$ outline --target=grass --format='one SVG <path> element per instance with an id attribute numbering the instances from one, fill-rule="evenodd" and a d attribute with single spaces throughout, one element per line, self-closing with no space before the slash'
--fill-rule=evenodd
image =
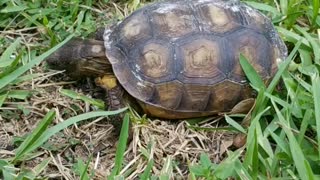
<path id="1" fill-rule="evenodd" d="M 34 1 L 5 0 L 0 2 L 0 121 L 2 129 L 0 131 L 0 178 L 5 179 L 32 179 L 53 177 L 64 179 L 130 179 L 137 177 L 144 179 L 169 179 L 173 177 L 180 177 L 192 179 L 224 179 L 230 177 L 240 179 L 319 179 L 320 143 L 320 34 L 319 0 L 274 0 L 244 1 L 269 16 L 288 47 L 289 56 L 279 67 L 279 71 L 270 84 L 266 88 L 246 59 L 242 56 L 240 62 L 251 84 L 258 92 L 255 108 L 252 110 L 250 127 L 241 126 L 237 120 L 245 116 L 225 115 L 228 127 L 216 127 L 217 120 L 210 119 L 196 125 L 192 123 L 192 129 L 187 122 L 173 123 L 156 120 L 150 121 L 145 116 L 141 117 L 131 109 L 126 115 L 119 140 L 110 140 L 111 134 L 103 117 L 114 115 L 124 110 L 114 111 L 102 111 L 106 105 L 100 100 L 99 89 L 86 91 L 88 83 L 84 80 L 77 86 L 60 72 L 49 71 L 43 60 L 73 36 L 89 37 L 99 27 L 109 24 L 126 16 L 136 9 L 146 3 L 138 0 L 114 2 L 106 0 L 94 1 L 89 0 L 55 1 L 40 0 Z M 234 151 L 230 150 L 234 129 L 244 134 L 247 140 L 245 146 Z M 133 135 L 130 145 L 127 143 L 130 118 L 134 124 Z M 102 145 L 106 149 L 96 152 Z M 279 91 L 279 81 L 282 86 Z"/>

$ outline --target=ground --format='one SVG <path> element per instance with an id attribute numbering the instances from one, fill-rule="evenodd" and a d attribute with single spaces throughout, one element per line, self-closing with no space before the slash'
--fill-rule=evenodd
<path id="1" fill-rule="evenodd" d="M 143 172 L 146 167 L 151 156 L 154 160 L 154 165 L 152 171 L 154 175 L 159 175 L 163 173 L 166 164 L 174 164 L 173 173 L 168 173 L 184 179 L 189 175 L 189 165 L 198 162 L 201 153 L 207 153 L 213 162 L 218 163 L 224 158 L 227 148 L 231 146 L 233 141 L 233 133 L 228 131 L 218 130 L 194 130 L 187 121 L 174 121 L 145 118 L 139 118 L 135 117 L 138 121 L 133 123 L 132 130 L 132 138 L 128 143 L 125 155 L 123 173 L 131 172 L 128 179 L 133 179 Z M 5 102 L 1 110 L 0 120 L 1 126 L 0 132 L 1 136 L 0 145 L 1 145 L 0 158 L 3 159 L 13 157 L 15 147 L 21 143 L 21 138 L 33 131 L 45 115 L 51 109 L 55 109 L 56 115 L 53 125 L 64 121 L 68 118 L 80 114 L 96 110 L 97 108 L 83 101 L 70 98 L 65 96 L 61 93 L 61 89 L 70 89 L 78 93 L 88 97 L 104 99 L 106 94 L 103 89 L 95 85 L 93 79 L 88 78 L 75 81 L 61 71 L 55 71 L 46 68 L 46 62 L 32 69 L 32 74 L 38 74 L 38 77 L 28 82 L 19 85 L 16 89 L 25 90 L 33 89 L 30 97 L 23 101 L 11 101 Z M 19 165 L 21 169 L 25 168 L 32 169 L 45 159 L 51 158 L 49 165 L 45 168 L 41 174 L 42 177 L 49 177 L 55 179 L 78 179 L 80 175 L 76 173 L 75 166 L 79 158 L 86 162 L 90 162 L 89 169 L 95 171 L 94 175 L 94 179 L 102 179 L 111 172 L 115 162 L 115 156 L 119 135 L 116 134 L 113 127 L 106 118 L 95 118 L 74 125 L 58 133 L 37 151 L 33 158 Z M 218 117 L 213 117 L 201 124 L 200 127 L 207 128 L 213 128 L 226 125 L 223 119 Z M 148 151 L 148 158 L 145 156 Z"/>

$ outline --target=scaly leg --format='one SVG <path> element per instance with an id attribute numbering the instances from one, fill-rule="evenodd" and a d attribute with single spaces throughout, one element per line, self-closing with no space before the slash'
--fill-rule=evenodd
<path id="1" fill-rule="evenodd" d="M 124 96 L 124 90 L 118 82 L 115 76 L 113 75 L 104 75 L 104 76 L 100 78 L 96 78 L 96 84 L 104 88 L 107 92 L 107 96 L 106 101 L 108 106 L 107 110 L 116 110 L 122 108 L 126 106 L 126 104 Z M 114 126 L 115 130 L 116 133 L 119 134 L 121 129 L 122 124 L 122 120 L 124 116 L 124 114 L 123 113 L 116 116 L 113 116 L 109 118 L 111 120 L 111 124 Z"/>

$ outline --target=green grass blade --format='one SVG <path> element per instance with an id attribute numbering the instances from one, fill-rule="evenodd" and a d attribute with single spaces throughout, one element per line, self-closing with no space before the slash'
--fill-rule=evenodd
<path id="1" fill-rule="evenodd" d="M 35 149 L 37 147 L 34 147 L 34 142 L 38 140 L 42 135 L 50 124 L 55 116 L 55 112 L 56 111 L 52 110 L 50 111 L 49 111 L 40 123 L 35 129 L 24 141 L 18 148 L 15 153 L 15 157 L 13 161 L 20 160 L 28 151 L 29 153 L 31 149 Z"/>
<path id="2" fill-rule="evenodd" d="M 268 94 L 269 93 L 273 92 L 274 88 L 276 87 L 278 83 L 281 78 L 282 75 L 289 65 L 290 63 L 293 59 L 301 45 L 301 40 L 299 40 L 296 44 L 292 51 L 290 53 L 286 60 L 282 62 L 279 66 L 278 70 L 276 74 L 270 83 L 267 89 Z"/>
<path id="3" fill-rule="evenodd" d="M 305 112 L 304 116 L 302 120 L 299 133 L 298 137 L 298 141 L 300 145 L 301 144 L 303 139 L 304 139 L 305 134 L 307 130 L 308 126 L 312 120 L 313 112 L 313 110 L 311 109 L 307 109 Z"/>
<path id="4" fill-rule="evenodd" d="M 25 12 L 21 12 L 22 17 L 23 16 L 31 22 L 38 27 L 43 27 L 43 25 L 37 21 L 38 20 L 32 17 L 26 13 Z"/>
<path id="5" fill-rule="evenodd" d="M 47 158 L 43 160 L 42 159 L 41 163 L 36 166 L 33 170 L 35 177 L 37 177 L 44 169 L 45 171 L 45 169 L 49 164 L 51 162 L 51 158 Z"/>
<path id="6" fill-rule="evenodd" d="M 320 88 L 320 79 L 318 74 L 315 74 L 311 77 L 312 83 L 313 96 L 314 102 L 314 108 L 316 124 L 317 138 L 318 145 L 318 149 L 320 149 Z M 319 158 L 320 156 L 320 150 L 319 152 Z"/>
<path id="7" fill-rule="evenodd" d="M 61 94 L 62 94 L 69 97 L 73 99 L 81 100 L 88 103 L 98 107 L 100 109 L 105 109 L 105 105 L 103 101 L 101 100 L 90 98 L 84 95 L 78 93 L 74 91 L 66 89 L 62 89 L 60 90 Z"/>
<path id="8" fill-rule="evenodd" d="M 0 9 L 0 13 L 9 13 L 22 11 L 28 8 L 27 6 L 18 6 L 14 5 L 14 6 L 12 5 L 10 6 L 8 6 L 1 10 Z"/>
<path id="9" fill-rule="evenodd" d="M 148 162 L 147 166 L 144 171 L 142 175 L 141 173 L 140 179 L 143 180 L 148 180 L 150 177 L 152 168 L 154 164 L 154 160 L 152 159 L 151 158 Z"/>
<path id="10" fill-rule="evenodd" d="M 6 86 L 17 78 L 23 74 L 31 68 L 36 65 L 43 61 L 43 60 L 58 49 L 67 42 L 73 37 L 73 35 L 69 35 L 66 39 L 57 45 L 46 52 L 37 57 L 33 60 L 22 66 L 18 68 L 11 73 L 6 76 L 5 76 L 0 79 L 0 89 L 4 88 Z"/>
<path id="11" fill-rule="evenodd" d="M 280 0 L 280 2 L 279 3 L 282 14 L 287 14 L 288 8 L 288 0 Z"/>
<path id="12" fill-rule="evenodd" d="M 21 177 L 16 179 L 23 179 L 21 180 L 28 179 L 36 179 L 39 174 L 47 167 L 51 160 L 51 158 L 47 158 L 47 159 L 42 160 L 40 164 L 36 165 L 36 167 L 35 167 L 31 170 L 22 170 L 22 173 L 21 171 L 18 177 Z"/>
<path id="13" fill-rule="evenodd" d="M 212 163 L 208 154 L 202 153 L 201 152 L 200 159 L 201 165 L 202 165 L 206 167 L 211 167 L 212 165 Z"/>
<path id="14" fill-rule="evenodd" d="M 266 88 L 264 83 L 260 76 L 259 75 L 253 67 L 248 61 L 241 53 L 239 58 L 241 66 L 243 70 L 246 75 L 246 76 L 253 85 L 255 87 L 261 88 L 264 89 Z"/>
<path id="15" fill-rule="evenodd" d="M 282 114 L 278 108 L 274 101 L 271 100 L 271 102 L 275 110 L 277 115 L 280 122 L 284 128 L 283 129 L 285 132 L 289 140 L 289 144 L 292 158 L 293 158 L 295 166 L 301 179 L 315 179 L 312 177 L 310 177 L 310 174 L 308 168 L 310 165 L 306 165 L 306 164 L 310 164 L 306 161 L 306 158 L 305 158 L 302 150 L 294 136 L 292 131 L 288 128 L 290 128 L 289 122 Z M 301 163 L 304 162 L 306 163 Z"/>
<path id="16" fill-rule="evenodd" d="M 312 86 L 307 82 L 302 79 L 302 78 L 294 76 L 288 77 L 287 75 L 286 77 L 284 76 L 283 78 L 285 82 L 291 84 L 295 84 L 294 80 L 296 80 L 300 86 L 304 88 L 304 90 L 309 91 L 307 92 L 311 92 Z M 311 71 L 309 71 L 308 74 L 308 76 L 310 72 L 311 74 Z"/>
<path id="17" fill-rule="evenodd" d="M 88 179 L 88 175 L 87 177 L 88 174 L 85 172 L 87 171 L 86 166 L 82 159 L 81 158 L 77 158 L 77 161 L 73 168 L 75 169 L 76 173 L 80 175 L 80 179 L 82 180 L 83 179 Z"/>
<path id="18" fill-rule="evenodd" d="M 77 24 L 76 31 L 79 31 L 80 33 L 80 30 L 82 23 L 83 20 L 85 15 L 85 11 L 81 11 L 78 13 L 77 20 Z"/>
<path id="19" fill-rule="evenodd" d="M 257 163 L 255 162 L 258 158 L 257 149 L 256 151 L 258 144 L 257 138 L 257 134 L 256 130 L 258 125 L 261 125 L 258 123 L 264 113 L 265 113 L 271 108 L 267 108 L 260 112 L 254 117 L 248 130 L 247 142 L 246 147 L 247 145 L 247 150 L 245 156 L 244 163 L 246 166 L 247 167 L 252 166 Z"/>
<path id="20" fill-rule="evenodd" d="M 312 180 L 319 179 L 319 175 L 316 179 L 315 177 L 315 174 L 314 174 L 310 165 L 306 159 L 304 162 L 304 166 L 305 165 L 307 172 L 308 180 Z"/>
<path id="21" fill-rule="evenodd" d="M 299 49 L 300 58 L 301 60 L 301 64 L 305 67 L 311 65 L 312 65 L 312 61 L 313 61 L 311 56 L 308 50 L 303 49 Z"/>
<path id="22" fill-rule="evenodd" d="M 259 164 L 259 154 L 258 147 L 259 149 L 258 138 L 257 132 L 258 131 L 254 130 L 254 134 L 253 136 L 254 140 L 251 147 L 252 149 L 252 165 L 251 167 L 252 169 L 250 173 L 253 178 L 256 179 L 257 179 L 258 174 L 259 166 L 261 166 L 261 164 Z"/>
<path id="23" fill-rule="evenodd" d="M 1 95 L 0 96 L 0 106 L 1 108 L 3 104 L 8 96 L 9 92 L 7 92 Z"/>
<path id="24" fill-rule="evenodd" d="M 13 81 L 11 83 L 15 85 L 20 83 L 23 82 L 29 81 L 35 78 L 37 78 L 43 75 L 40 73 L 33 73 L 35 74 L 31 74 L 23 75 L 19 77 Z"/>
<path id="25" fill-rule="evenodd" d="M 11 90 L 10 92 L 9 90 L 8 98 L 12 98 L 17 99 L 24 100 L 31 95 L 31 91 L 27 90 Z"/>
<path id="26" fill-rule="evenodd" d="M 259 10 L 270 12 L 273 16 L 273 17 L 278 16 L 282 15 L 281 14 L 277 9 L 277 8 L 271 6 L 264 3 L 255 2 L 251 1 L 243 1 L 247 4 L 248 4 L 253 7 Z"/>
<path id="27" fill-rule="evenodd" d="M 267 92 L 265 92 L 264 95 L 270 99 L 272 99 L 277 103 L 279 104 L 283 107 L 288 108 L 290 107 L 290 104 L 282 99 L 271 94 Z"/>
<path id="28" fill-rule="evenodd" d="M 17 169 L 15 169 L 14 165 L 4 160 L 0 159 L 0 171 L 1 169 L 2 173 L 0 173 L 1 176 L 2 174 L 2 178 L 6 180 L 15 180 L 15 174 Z"/>
<path id="29" fill-rule="evenodd" d="M 36 142 L 34 142 L 34 148 L 29 150 L 30 151 L 31 151 L 40 146 L 45 142 L 52 136 L 57 133 L 71 125 L 72 125 L 81 121 L 93 118 L 104 116 L 109 116 L 118 114 L 123 112 L 128 109 L 127 108 L 123 108 L 115 111 L 99 111 L 91 112 L 87 113 L 72 117 L 52 127 L 48 129 L 43 133 L 41 137 L 38 138 Z"/>
<path id="30" fill-rule="evenodd" d="M 246 130 L 238 123 L 231 118 L 227 115 L 225 113 L 225 118 L 228 124 L 230 125 L 239 131 L 246 134 Z"/>
<path id="31" fill-rule="evenodd" d="M 113 180 L 115 176 L 119 175 L 122 165 L 125 151 L 127 144 L 128 137 L 129 133 L 129 124 L 130 122 L 129 115 L 127 112 L 124 118 L 122 126 L 119 139 L 118 147 L 116 153 L 115 161 L 115 165 L 108 179 Z"/>
<path id="32" fill-rule="evenodd" d="M 307 40 L 307 39 L 294 32 L 293 32 L 281 27 L 276 27 L 277 31 L 281 34 L 282 34 L 282 36 L 284 40 L 295 44 L 299 41 L 301 40 L 303 46 L 310 48 L 311 48 L 308 41 Z"/>
<path id="33" fill-rule="evenodd" d="M 80 178 L 80 180 L 90 180 L 89 175 L 87 172 L 89 168 L 90 162 L 92 158 L 92 154 L 89 159 L 85 165 L 81 159 L 80 161 L 80 165 L 81 169 L 79 169 L 81 173 Z"/>
<path id="34" fill-rule="evenodd" d="M 77 162 L 73 165 L 73 169 L 75 170 L 76 174 L 78 174 L 80 176 L 80 180 L 89 180 L 90 178 L 89 179 L 89 174 L 87 173 L 90 162 L 92 158 L 92 156 L 90 156 L 90 157 L 86 164 L 85 164 L 81 158 L 77 158 Z"/>
<path id="35" fill-rule="evenodd" d="M 289 155 L 290 155 L 290 148 L 288 147 L 288 143 L 282 138 L 281 138 L 273 132 L 269 131 L 269 132 L 271 136 L 274 140 L 276 142 L 277 146 L 278 147 L 284 152 Z"/>
<path id="36" fill-rule="evenodd" d="M 235 162 L 235 170 L 238 175 L 241 178 L 239 179 L 246 180 L 252 180 L 252 178 L 248 171 L 245 169 L 243 165 L 239 159 L 238 158 Z"/>
<path id="37" fill-rule="evenodd" d="M 296 25 L 293 27 L 297 30 L 307 39 L 311 46 L 313 51 L 314 57 L 314 62 L 318 64 L 320 64 L 320 50 L 319 52 L 320 47 L 319 43 L 319 39 L 316 39 L 312 38 L 310 34 L 304 29 Z"/>
<path id="38" fill-rule="evenodd" d="M 320 5 L 320 1 L 318 0 L 313 0 L 313 7 L 312 5 L 313 13 L 312 22 L 312 26 L 316 27 L 316 21 L 319 16 Z"/>
<path id="39" fill-rule="evenodd" d="M 0 79 L 6 76 L 11 73 L 18 68 L 19 63 L 21 62 L 22 54 L 23 53 L 21 53 L 17 55 L 13 60 L 10 65 L 5 68 L 1 68 L 4 70 L 0 73 Z"/>
<path id="40" fill-rule="evenodd" d="M 216 168 L 214 171 L 214 175 L 220 179 L 226 179 L 229 177 L 235 176 L 234 175 L 236 171 L 235 170 L 236 167 L 235 162 L 239 160 L 238 159 L 240 156 L 243 150 L 241 149 L 239 149 L 234 152 L 231 152 L 229 153 L 227 158 L 222 161 Z"/>
<path id="41" fill-rule="evenodd" d="M 173 166 L 172 157 L 170 156 L 168 156 L 165 161 L 160 173 L 159 178 L 159 180 L 168 180 L 172 179 L 173 175 Z"/>
<path id="42" fill-rule="evenodd" d="M 270 143 L 268 138 L 267 137 L 266 138 L 264 134 L 261 126 L 263 126 L 259 123 L 258 122 L 255 129 L 256 131 L 257 137 L 257 141 L 260 146 L 267 154 L 270 158 L 273 158 L 274 157 L 273 150 L 271 143 Z"/>
<path id="43" fill-rule="evenodd" d="M 10 65 L 14 60 L 15 59 L 10 58 L 14 51 L 15 51 L 21 40 L 21 38 L 19 38 L 15 40 L 2 54 L 0 58 L 0 68 L 6 67 Z"/>

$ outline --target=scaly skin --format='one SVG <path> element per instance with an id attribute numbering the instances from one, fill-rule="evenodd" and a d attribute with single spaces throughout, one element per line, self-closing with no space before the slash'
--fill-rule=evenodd
<path id="1" fill-rule="evenodd" d="M 58 70 L 65 70 L 71 76 L 75 78 L 79 78 L 91 76 L 96 77 L 102 76 L 106 74 L 113 74 L 112 68 L 105 55 L 105 49 L 103 43 L 103 41 L 90 39 L 85 39 L 85 40 L 78 38 L 74 38 L 67 43 L 57 51 L 47 58 L 46 60 L 50 68 Z"/>
<path id="2" fill-rule="evenodd" d="M 74 38 L 67 43 L 57 51 L 47 58 L 46 60 L 48 64 L 51 69 L 60 70 L 65 70 L 68 75 L 75 79 L 79 79 L 90 76 L 96 78 L 95 83 L 102 87 L 106 90 L 106 102 L 108 106 L 106 110 L 116 110 L 126 106 L 124 95 L 125 91 L 119 84 L 116 78 L 113 73 L 111 65 L 105 55 L 105 49 L 102 41 L 99 40 Z M 114 125 L 116 134 L 119 134 L 121 128 L 123 113 L 118 116 L 110 118 L 112 124 Z M 97 32 L 96 38 L 99 38 L 99 32 Z"/>

